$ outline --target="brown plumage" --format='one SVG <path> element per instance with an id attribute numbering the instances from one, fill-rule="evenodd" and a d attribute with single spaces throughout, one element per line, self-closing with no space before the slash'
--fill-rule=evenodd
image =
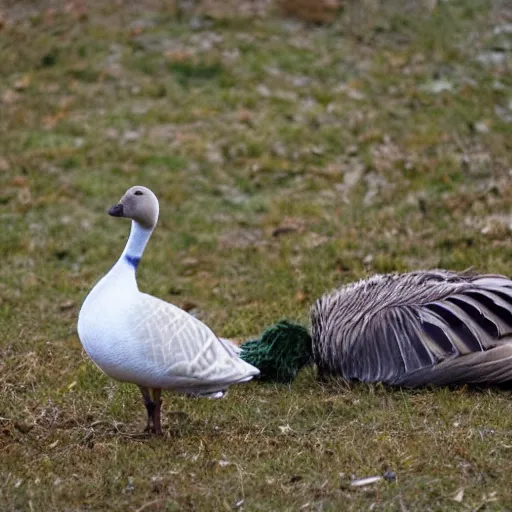
<path id="1" fill-rule="evenodd" d="M 480 275 L 434 270 L 398 274 L 378 275 L 341 288 L 318 299 L 311 310 L 313 356 L 321 376 L 340 376 L 347 380 L 357 380 L 365 382 L 381 382 L 392 385 L 414 387 L 430 384 L 439 385 L 474 384 L 512 384 L 512 281 L 500 275 Z"/>

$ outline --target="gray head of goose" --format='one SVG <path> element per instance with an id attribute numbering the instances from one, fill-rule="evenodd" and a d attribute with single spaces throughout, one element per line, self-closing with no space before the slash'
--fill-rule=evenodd
<path id="1" fill-rule="evenodd" d="M 122 217 L 129 218 L 147 229 L 153 229 L 158 221 L 159 209 L 159 205 L 157 197 L 151 190 L 146 187 L 140 186 L 134 186 L 128 189 L 118 203 L 109 209 L 108 214 L 115 217 Z"/>

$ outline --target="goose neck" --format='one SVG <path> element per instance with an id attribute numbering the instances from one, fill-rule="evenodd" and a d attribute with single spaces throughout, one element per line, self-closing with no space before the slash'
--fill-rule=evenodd
<path id="1" fill-rule="evenodd" d="M 137 268 L 153 229 L 142 227 L 139 223 L 132 221 L 130 234 L 124 250 L 121 256 L 120 260 L 127 263 L 135 269 Z"/>

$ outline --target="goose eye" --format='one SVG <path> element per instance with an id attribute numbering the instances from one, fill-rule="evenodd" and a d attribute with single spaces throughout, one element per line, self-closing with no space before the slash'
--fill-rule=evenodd
<path id="1" fill-rule="evenodd" d="M 134 195 L 141 196 L 139 195 L 143 195 L 143 192 L 138 190 L 134 192 Z"/>

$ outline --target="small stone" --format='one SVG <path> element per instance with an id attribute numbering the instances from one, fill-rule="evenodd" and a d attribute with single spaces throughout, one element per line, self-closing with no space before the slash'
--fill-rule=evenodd
<path id="1" fill-rule="evenodd" d="M 365 265 L 369 265 L 373 262 L 374 256 L 372 254 L 368 254 L 363 258 L 363 262 Z"/>
<path id="2" fill-rule="evenodd" d="M 358 152 L 359 149 L 357 145 L 352 145 L 347 148 L 346 153 L 349 156 L 356 156 Z"/>
<path id="3" fill-rule="evenodd" d="M 483 134 L 486 134 L 490 132 L 490 121 L 488 120 L 483 120 L 485 121 L 480 121 L 474 124 L 474 128 L 476 132 Z"/>
<path id="4" fill-rule="evenodd" d="M 384 480 L 385 480 L 388 482 L 395 482 L 397 478 L 397 476 L 395 472 L 390 470 L 387 470 L 383 475 Z"/>
<path id="5" fill-rule="evenodd" d="M 140 137 L 140 133 L 136 131 L 132 130 L 128 130 L 130 131 L 126 131 L 123 135 L 123 139 L 128 142 L 131 142 L 139 139 Z"/>
<path id="6" fill-rule="evenodd" d="M 194 16 L 190 19 L 189 23 L 189 27 L 193 30 L 195 31 L 203 29 L 205 25 L 205 19 L 201 16 Z"/>
<path id="7" fill-rule="evenodd" d="M 512 34 L 512 23 L 509 23 L 501 25 L 495 27 L 493 32 L 497 35 L 504 34 Z"/>
<path id="8" fill-rule="evenodd" d="M 107 139 L 114 140 L 119 138 L 119 134 L 117 129 L 113 128 L 108 128 L 105 133 Z"/>
<path id="9" fill-rule="evenodd" d="M 259 94 L 264 97 L 268 97 L 271 95 L 271 91 L 270 90 L 266 85 L 262 84 L 259 84 L 256 89 Z"/>
<path id="10" fill-rule="evenodd" d="M 123 492 L 133 492 L 135 489 L 135 487 L 133 483 L 133 477 L 128 477 L 128 483 Z"/>
<path id="11" fill-rule="evenodd" d="M 427 83 L 420 87 L 421 90 L 434 94 L 438 94 L 442 92 L 449 91 L 453 90 L 453 84 L 445 79 L 440 79 Z"/>
<path id="12" fill-rule="evenodd" d="M 361 166 L 356 166 L 356 167 L 344 173 L 344 184 L 349 190 L 358 184 L 361 179 L 363 175 L 364 168 Z"/>
<path id="13" fill-rule="evenodd" d="M 495 66 L 500 66 L 506 63 L 507 56 L 507 52 L 497 51 L 491 51 L 487 52 L 483 52 L 478 55 L 476 59 L 479 63 L 490 67 Z"/>

